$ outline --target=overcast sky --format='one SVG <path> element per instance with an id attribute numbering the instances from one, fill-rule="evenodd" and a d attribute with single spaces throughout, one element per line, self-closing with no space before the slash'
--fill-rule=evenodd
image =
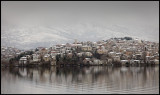
<path id="1" fill-rule="evenodd" d="M 133 24 L 137 25 L 142 24 L 146 24 L 156 26 L 154 27 L 158 26 L 159 14 L 159 2 L 153 1 L 102 1 L 101 2 L 95 1 L 69 1 L 63 2 L 65 1 L 59 1 L 50 2 L 52 1 L 45 2 L 43 1 L 39 2 L 35 1 L 29 2 L 27 1 L 23 2 L 17 1 L 11 2 L 13 1 L 6 2 L 6 1 L 1 3 L 2 7 L 2 19 L 5 19 L 10 21 L 14 20 L 29 23 L 36 21 L 35 23 L 39 23 L 39 22 L 43 23 L 46 21 L 55 21 L 55 23 L 60 22 L 66 23 L 70 23 L 82 21 L 90 21 L 108 24 L 114 23 L 119 24 L 123 23 L 124 24 Z"/>
<path id="2" fill-rule="evenodd" d="M 5 26 L 15 25 L 16 26 L 31 26 L 38 25 L 42 26 L 47 24 L 50 25 L 56 25 L 60 27 L 66 25 L 70 25 L 80 23 L 95 23 L 103 25 L 118 25 L 125 26 L 128 28 L 133 29 L 137 29 L 135 28 L 148 32 L 146 35 L 154 34 L 156 40 L 159 40 L 159 1 L 31 1 L 2 1 L 1 4 L 1 10 L 2 12 L 1 16 L 2 29 L 4 25 Z"/>

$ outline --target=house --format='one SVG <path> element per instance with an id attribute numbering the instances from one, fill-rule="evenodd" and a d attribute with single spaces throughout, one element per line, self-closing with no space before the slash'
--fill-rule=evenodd
<path id="1" fill-rule="evenodd" d="M 111 56 L 115 56 L 117 54 L 114 52 L 109 52 L 108 55 Z"/>
<path id="2" fill-rule="evenodd" d="M 54 45 L 54 50 L 60 51 L 61 47 L 60 46 L 62 45 L 56 45 L 55 47 Z"/>
<path id="3" fill-rule="evenodd" d="M 97 49 L 102 49 L 102 44 L 97 44 Z"/>
<path id="4" fill-rule="evenodd" d="M 72 53 L 72 50 L 66 50 L 65 53 Z"/>
<path id="5" fill-rule="evenodd" d="M 40 55 L 38 54 L 32 54 L 33 58 L 33 61 L 36 62 L 40 61 Z"/>
<path id="6" fill-rule="evenodd" d="M 82 57 L 82 53 L 77 53 L 78 58 L 79 57 Z"/>
<path id="7" fill-rule="evenodd" d="M 97 43 L 95 42 L 93 42 L 92 45 L 92 47 L 97 47 Z"/>
<path id="8" fill-rule="evenodd" d="M 132 55 L 132 51 L 126 51 L 126 54 L 127 56 Z"/>
<path id="9" fill-rule="evenodd" d="M 21 57 L 19 61 L 19 65 L 26 65 L 27 63 L 27 57 Z"/>
<path id="10" fill-rule="evenodd" d="M 92 47 L 88 46 L 83 46 L 81 47 L 82 51 L 92 51 Z"/>
<path id="11" fill-rule="evenodd" d="M 82 44 L 78 43 L 76 44 L 72 44 L 71 47 L 75 48 L 79 48 L 77 47 L 81 48 L 82 46 Z"/>
<path id="12" fill-rule="evenodd" d="M 26 55 L 27 59 L 27 60 L 31 60 L 31 56 L 30 55 Z"/>
<path id="13" fill-rule="evenodd" d="M 101 65 L 102 63 L 102 61 L 98 59 L 93 59 L 93 64 L 96 65 Z"/>
<path id="14" fill-rule="evenodd" d="M 146 56 L 146 63 L 149 63 L 151 58 L 151 56 Z"/>
<path id="15" fill-rule="evenodd" d="M 120 53 L 116 53 L 116 56 L 120 56 L 123 55 L 119 52 Z"/>
<path id="16" fill-rule="evenodd" d="M 107 60 L 101 60 L 103 65 L 107 65 Z"/>
<path id="17" fill-rule="evenodd" d="M 126 60 L 121 60 L 122 65 L 124 65 L 128 62 L 130 61 Z"/>
<path id="18" fill-rule="evenodd" d="M 107 50 L 103 49 L 98 49 L 97 52 L 99 54 L 106 54 L 107 52 Z"/>
<path id="19" fill-rule="evenodd" d="M 114 61 L 120 62 L 120 56 L 114 56 L 113 60 L 114 58 Z"/>
<path id="20" fill-rule="evenodd" d="M 91 62 L 90 58 L 86 58 L 82 61 L 86 64 L 90 64 Z"/>
<path id="21" fill-rule="evenodd" d="M 73 54 L 72 53 L 68 53 L 67 56 L 70 58 L 72 58 Z"/>
<path id="22" fill-rule="evenodd" d="M 157 63 L 159 66 L 159 60 L 155 59 L 154 61 L 156 65 Z"/>
<path id="23" fill-rule="evenodd" d="M 90 52 L 85 52 L 85 54 L 87 57 L 91 57 L 92 55 L 92 53 Z"/>
<path id="24" fill-rule="evenodd" d="M 139 64 L 140 64 L 140 60 L 134 60 L 134 63 Z"/>
<path id="25" fill-rule="evenodd" d="M 60 49 L 60 53 L 64 54 L 65 52 L 65 48 L 61 48 L 63 49 Z"/>
<path id="26" fill-rule="evenodd" d="M 56 56 L 52 56 L 51 61 L 50 65 L 51 64 L 52 65 L 56 65 Z"/>
<path id="27" fill-rule="evenodd" d="M 56 65 L 56 60 L 52 60 L 50 64 L 52 65 Z"/>
<path id="28" fill-rule="evenodd" d="M 54 50 L 51 51 L 51 56 L 56 56 L 59 52 L 60 51 Z"/>
<path id="29" fill-rule="evenodd" d="M 49 54 L 45 54 L 43 58 L 44 61 L 47 62 L 45 61 L 50 61 L 50 55 Z"/>
<path id="30" fill-rule="evenodd" d="M 108 58 L 107 60 L 107 64 L 112 63 L 112 58 Z"/>
<path id="31" fill-rule="evenodd" d="M 48 49 L 44 48 L 40 50 L 40 54 L 43 55 L 47 54 L 47 50 Z"/>
<path id="32" fill-rule="evenodd" d="M 142 58 L 142 54 L 135 54 L 136 59 L 140 60 Z"/>

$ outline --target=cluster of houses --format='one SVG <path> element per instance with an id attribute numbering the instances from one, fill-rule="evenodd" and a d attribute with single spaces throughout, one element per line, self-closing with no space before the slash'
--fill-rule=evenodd
<path id="1" fill-rule="evenodd" d="M 9 62 L 10 59 L 15 57 L 19 55 L 19 54 L 23 52 L 23 50 L 20 50 L 16 48 L 12 47 L 1 46 L 1 61 L 8 62 Z"/>
<path id="2" fill-rule="evenodd" d="M 109 65 L 113 65 L 115 62 L 123 64 L 129 63 L 130 64 L 150 63 L 159 64 L 159 43 L 152 42 L 148 41 L 145 41 L 137 39 L 128 40 L 119 38 L 112 38 L 105 41 L 104 40 L 95 42 L 88 41 L 86 42 L 78 42 L 76 39 L 74 43 L 69 43 L 56 45 L 48 48 L 40 47 L 39 46 L 35 52 L 34 50 L 34 54 L 30 55 L 28 55 L 25 57 L 21 57 L 19 61 L 20 64 L 27 64 L 27 62 L 31 63 L 38 64 L 42 62 L 47 63 L 47 62 L 51 64 L 52 65 L 57 65 L 58 63 L 56 59 L 57 54 L 58 55 L 62 58 L 66 56 L 71 59 L 75 56 L 79 58 L 82 58 L 82 63 L 84 64 L 99 65 L 104 64 Z"/>

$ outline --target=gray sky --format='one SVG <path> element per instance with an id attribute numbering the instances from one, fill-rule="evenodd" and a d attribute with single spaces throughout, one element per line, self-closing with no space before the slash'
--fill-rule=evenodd
<path id="1" fill-rule="evenodd" d="M 18 27 L 25 27 L 27 28 L 31 26 L 37 26 L 52 25 L 56 27 L 62 27 L 68 25 L 75 25 L 81 23 L 95 23 L 100 25 L 109 26 L 119 25 L 128 29 L 132 32 L 136 31 L 136 33 L 143 31 L 147 39 L 150 35 L 152 35 L 151 40 L 156 41 L 160 40 L 159 39 L 159 2 L 157 1 L 31 1 L 33 2 L 27 1 L 2 1 L 1 4 L 2 18 L 1 16 L 2 22 L 2 32 L 7 32 L 6 28 L 10 28 L 12 25 L 12 29 L 14 29 L 13 26 L 17 28 Z"/>
<path id="2" fill-rule="evenodd" d="M 33 22 L 33 20 L 37 22 L 37 23 L 41 22 L 43 23 L 46 21 L 50 20 L 64 23 L 67 22 L 69 23 L 77 21 L 90 21 L 102 23 L 107 24 L 115 23 L 118 24 L 136 24 L 134 25 L 144 24 L 148 23 L 148 25 L 158 26 L 159 12 L 159 3 L 155 1 L 104 1 L 100 1 L 102 2 L 94 1 L 66 1 L 67 2 L 61 1 L 57 2 L 59 1 L 50 2 L 52 1 L 44 2 L 45 1 L 37 2 L 38 1 L 30 2 L 27 1 L 23 2 L 17 1 L 11 2 L 13 1 L 5 2 L 7 1 L 3 2 L 2 3 L 2 19 L 12 20 L 16 20 L 17 22 L 17 19 L 24 23 L 24 21 L 29 23 Z"/>

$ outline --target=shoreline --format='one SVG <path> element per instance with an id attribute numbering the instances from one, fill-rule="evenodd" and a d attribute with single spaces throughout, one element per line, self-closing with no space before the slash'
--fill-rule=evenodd
<path id="1" fill-rule="evenodd" d="M 102 66 L 107 67 L 146 67 L 159 66 L 159 64 L 150 64 L 136 65 L 96 65 L 82 64 L 66 64 L 52 65 L 43 65 L 45 64 L 41 65 L 39 65 L 35 64 L 37 65 L 33 65 L 19 66 L 2 66 L 1 64 L 1 68 L 6 67 L 4 68 L 9 67 L 27 67 L 25 68 L 34 67 L 86 67 L 95 66 L 99 66 L 104 67 Z"/>

